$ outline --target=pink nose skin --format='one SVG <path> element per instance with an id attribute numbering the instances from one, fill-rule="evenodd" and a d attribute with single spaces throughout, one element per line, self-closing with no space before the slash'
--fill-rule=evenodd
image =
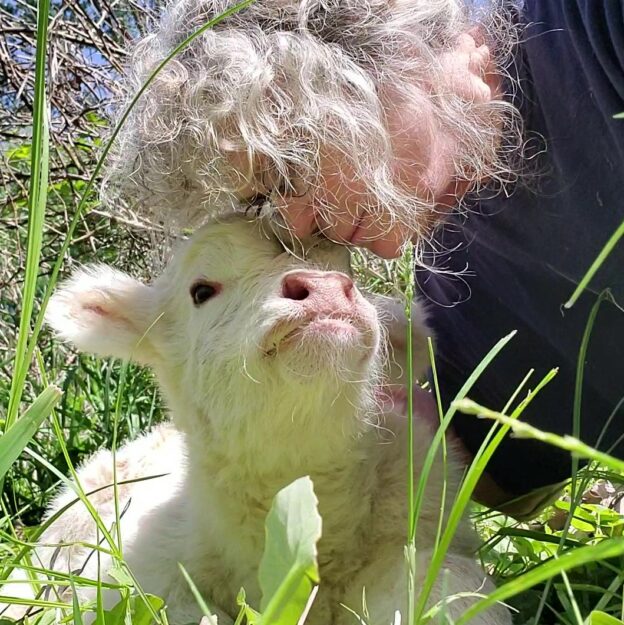
<path id="1" fill-rule="evenodd" d="M 282 281 L 282 298 L 301 302 L 302 307 L 311 313 L 329 314 L 336 313 L 353 313 L 357 305 L 357 293 L 353 281 L 344 273 L 304 270 L 290 272 L 285 275 Z"/>

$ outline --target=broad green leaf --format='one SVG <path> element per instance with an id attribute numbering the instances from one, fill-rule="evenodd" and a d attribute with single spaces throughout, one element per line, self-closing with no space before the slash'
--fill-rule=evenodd
<path id="1" fill-rule="evenodd" d="M 587 625 L 624 625 L 623 621 L 601 611 L 593 611 L 589 616 L 587 621 Z"/>
<path id="2" fill-rule="evenodd" d="M 125 621 L 125 617 L 128 610 L 129 600 L 127 594 L 124 593 L 124 595 L 120 601 L 110 610 L 104 611 L 104 623 L 101 625 L 123 625 Z"/>
<path id="3" fill-rule="evenodd" d="M 29 442 L 43 421 L 48 417 L 61 395 L 60 390 L 54 386 L 49 386 L 39 395 L 23 415 L 5 434 L 0 437 L 0 478 L 1 480 Z"/>
<path id="4" fill-rule="evenodd" d="M 255 625 L 260 622 L 261 614 L 249 606 L 246 601 L 246 593 L 244 588 L 241 588 L 236 599 L 237 605 L 241 608 L 234 625 L 240 625 L 245 618 L 247 625 Z"/>
<path id="5" fill-rule="evenodd" d="M 31 144 L 23 144 L 13 148 L 9 149 L 5 152 L 6 158 L 10 161 L 16 161 L 21 160 L 30 159 L 31 155 Z"/>
<path id="6" fill-rule="evenodd" d="M 130 614 L 132 625 L 152 625 L 154 622 L 153 613 L 161 610 L 164 606 L 164 601 L 160 598 L 153 595 L 146 594 L 145 596 L 150 605 L 148 607 L 143 598 L 137 595 L 130 597 L 124 597 L 110 610 L 104 612 L 105 620 L 105 625 L 123 625 L 126 621 L 126 614 Z"/>
<path id="7" fill-rule="evenodd" d="M 259 567 L 259 580 L 262 593 L 261 608 L 262 614 L 261 623 L 268 625 L 296 625 L 304 610 L 314 586 L 319 583 L 319 576 L 316 545 L 321 535 L 322 524 L 318 509 L 318 502 L 314 492 L 311 479 L 307 476 L 299 479 L 280 491 L 275 498 L 266 520 L 266 537 L 265 550 Z"/>
<path id="8" fill-rule="evenodd" d="M 146 594 L 145 596 L 150 605 L 148 606 L 143 598 L 138 596 L 131 597 L 130 602 L 132 617 L 132 625 L 150 625 L 154 622 L 153 613 L 157 612 L 163 608 L 165 604 L 164 600 L 154 595 Z"/>
<path id="9" fill-rule="evenodd" d="M 584 507 L 579 505 L 574 508 L 574 516 L 587 522 L 595 525 L 595 517 L 588 511 L 584 509 Z M 568 512 L 571 510 L 570 502 L 561 500 L 554 502 L 554 507 L 564 510 Z"/>

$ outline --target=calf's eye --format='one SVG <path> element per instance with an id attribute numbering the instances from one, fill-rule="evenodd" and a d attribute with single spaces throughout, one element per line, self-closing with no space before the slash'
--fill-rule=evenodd
<path id="1" fill-rule="evenodd" d="M 197 306 L 201 305 L 218 294 L 220 289 L 219 285 L 202 280 L 198 280 L 190 287 L 190 292 L 194 305 Z"/>

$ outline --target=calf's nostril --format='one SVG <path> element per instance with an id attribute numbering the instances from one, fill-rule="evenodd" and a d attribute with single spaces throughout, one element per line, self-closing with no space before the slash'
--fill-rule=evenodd
<path id="1" fill-rule="evenodd" d="M 282 288 L 282 294 L 284 298 L 299 301 L 305 300 L 310 295 L 310 291 L 302 281 L 296 277 L 288 277 L 283 281 Z"/>

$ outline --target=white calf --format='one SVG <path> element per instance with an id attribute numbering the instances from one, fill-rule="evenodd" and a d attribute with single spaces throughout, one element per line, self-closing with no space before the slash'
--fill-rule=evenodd
<path id="1" fill-rule="evenodd" d="M 108 267 L 98 266 L 80 271 L 54 295 L 46 318 L 60 337 L 86 352 L 133 359 L 154 369 L 176 427 L 162 426 L 118 451 L 117 481 L 166 473 L 164 477 L 118 487 L 124 556 L 145 591 L 166 598 L 170 624 L 197 622 L 201 614 L 176 564 L 182 563 L 204 596 L 222 612 L 222 622 L 235 613 L 237 592 L 243 586 L 252 605 L 260 603 L 257 572 L 264 544 L 264 521 L 274 494 L 300 476 L 311 475 L 323 519 L 323 536 L 318 546 L 322 584 L 307 623 L 326 625 L 356 622 L 341 603 L 361 612 L 364 586 L 371 625 L 390 623 L 396 610 L 406 611 L 404 547 L 406 531 L 407 419 L 396 410 L 379 408 L 384 354 L 378 311 L 351 282 L 345 249 L 318 242 L 302 261 L 290 254 L 260 225 L 232 216 L 204 227 L 184 244 L 162 275 L 150 287 Z M 446 561 L 445 592 L 486 592 L 492 585 L 472 557 L 476 539 L 467 521 L 461 527 Z M 417 591 L 428 562 L 438 524 L 443 471 L 440 463 L 433 469 L 418 529 Z M 96 543 L 94 521 L 80 503 L 70 508 L 43 536 L 41 543 Z M 60 549 L 40 547 L 36 555 L 46 564 L 97 579 L 98 561 L 87 545 Z M 86 492 L 113 483 L 111 453 L 101 451 L 79 471 Z M 414 438 L 417 476 L 432 438 L 431 425 L 417 419 Z M 90 498 L 109 527 L 116 517 L 111 487 Z M 496 607 L 476 618 L 473 623 L 504 625 L 511 622 L 506 608 Z M 450 449 L 446 501 L 453 501 L 461 469 Z M 450 615 L 458 616 L 473 599 L 463 598 L 448 606 Z M 54 512 L 74 497 L 64 491 L 51 508 Z M 106 580 L 111 561 L 100 558 L 101 576 Z M 16 584 L 3 589 L 2 595 L 26 586 Z M 110 606 L 117 598 L 113 592 L 105 598 Z"/>

